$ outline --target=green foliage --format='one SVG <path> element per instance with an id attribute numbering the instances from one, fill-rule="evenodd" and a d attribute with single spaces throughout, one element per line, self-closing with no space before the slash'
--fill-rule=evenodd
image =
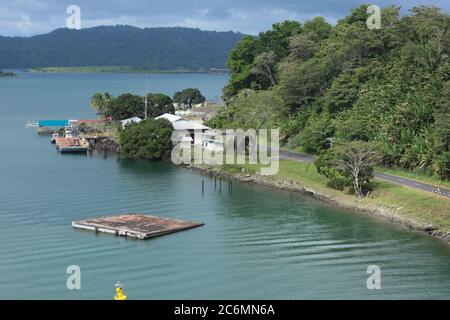
<path id="1" fill-rule="evenodd" d="M 324 176 L 329 179 L 327 184 L 328 186 L 338 190 L 344 190 L 345 187 L 351 186 L 351 179 L 349 175 L 344 173 L 336 168 L 332 163 L 334 156 L 333 152 L 327 151 L 323 151 L 314 162 L 315 165 L 319 174 Z"/>
<path id="2" fill-rule="evenodd" d="M 335 144 L 332 148 L 322 153 L 315 162 L 319 174 L 323 175 L 330 179 L 329 186 L 342 190 L 345 186 L 352 186 L 355 193 L 358 197 L 365 196 L 371 189 L 371 181 L 373 174 L 374 167 L 378 160 L 378 157 L 375 150 L 371 144 L 363 141 L 351 141 L 353 142 Z"/>
<path id="3" fill-rule="evenodd" d="M 230 54 L 231 79 L 224 93 L 227 106 L 214 121 L 216 126 L 233 123 L 245 116 L 252 114 L 240 104 L 236 105 L 235 97 L 240 97 L 247 88 L 263 92 L 270 89 L 284 100 L 276 123 L 281 127 L 283 142 L 311 153 L 319 153 L 331 146 L 331 141 L 340 142 L 363 141 L 372 143 L 377 146 L 380 165 L 387 167 L 399 167 L 438 175 L 443 179 L 449 179 L 448 155 L 450 144 L 450 15 L 435 7 L 421 6 L 412 9 L 410 15 L 400 17 L 400 7 L 390 6 L 382 9 L 382 28 L 373 30 L 367 28 L 367 5 L 361 5 L 334 26 L 327 24 L 323 18 L 317 17 L 303 24 L 287 22 L 279 24 L 255 38 L 244 38 Z"/>
<path id="4" fill-rule="evenodd" d="M 219 111 L 218 115 L 209 120 L 206 125 L 216 128 L 229 128 L 256 129 L 254 130 L 277 128 L 280 126 L 281 120 L 287 115 L 282 98 L 278 96 L 275 92 L 267 90 L 261 91 L 249 90 L 242 91 L 230 101 L 226 107 Z"/>
<path id="5" fill-rule="evenodd" d="M 149 118 L 137 124 L 133 124 L 127 125 L 125 129 L 120 132 L 120 139 L 121 151 L 124 157 L 132 159 L 158 160 L 167 156 L 170 152 L 172 146 L 171 137 L 173 130 L 172 124 L 168 120 L 164 119 L 157 120 Z"/>
<path id="6" fill-rule="evenodd" d="M 289 53 L 288 47 L 291 37 L 302 32 L 302 27 L 300 22 L 286 20 L 282 22 L 274 24 L 271 30 L 265 32 L 261 32 L 258 37 L 258 45 L 260 52 L 269 52 L 271 51 L 276 52 L 280 59 L 285 58 Z"/>
<path id="7" fill-rule="evenodd" d="M 241 33 L 229 32 L 203 31 L 197 29 L 176 27 L 172 28 L 141 28 L 120 25 L 118 26 L 102 26 L 77 30 L 61 28 L 46 34 L 29 37 L 0 37 L 0 68 L 72 67 L 105 66 L 122 66 L 128 69 L 171 70 L 209 71 L 210 68 L 225 68 L 228 53 L 243 36 Z"/>
<path id="8" fill-rule="evenodd" d="M 114 120 L 122 120 L 136 116 L 144 118 L 145 108 L 144 97 L 128 93 L 115 97 L 114 97 L 108 93 L 95 93 L 91 99 L 91 105 L 98 113 L 104 117 L 110 117 Z M 157 117 L 165 113 L 173 113 L 175 112 L 172 99 L 166 95 L 158 93 L 151 93 L 147 95 L 148 106 L 147 115 L 149 117 Z"/>
<path id="9" fill-rule="evenodd" d="M 107 110 L 111 102 L 112 98 L 110 94 L 106 92 L 107 93 L 96 93 L 91 99 L 91 106 L 100 114 L 104 114 Z"/>
<path id="10" fill-rule="evenodd" d="M 175 113 L 175 109 L 173 104 L 173 100 L 168 96 L 164 94 L 158 93 L 151 93 L 147 95 L 148 105 L 148 109 L 147 113 L 148 117 L 157 117 L 163 114 L 168 113 L 173 114 Z"/>
<path id="11" fill-rule="evenodd" d="M 1 70 L 0 71 L 0 77 L 8 77 L 15 76 L 15 74 L 11 72 L 5 72 Z"/>
<path id="12" fill-rule="evenodd" d="M 263 76 L 270 84 L 269 85 L 270 87 L 275 85 L 276 81 L 276 69 L 277 55 L 272 51 L 268 51 L 270 52 L 265 52 L 257 56 L 253 64 L 252 73 Z"/>
<path id="13" fill-rule="evenodd" d="M 175 103 L 178 103 L 188 107 L 191 108 L 193 104 L 197 104 L 205 102 L 205 98 L 201 93 L 199 89 L 195 88 L 188 88 L 181 91 L 175 93 L 173 99 Z"/>
<path id="14" fill-rule="evenodd" d="M 333 129 L 330 114 L 323 112 L 325 113 L 313 113 L 308 119 L 304 128 L 301 132 L 298 137 L 299 141 L 299 145 L 303 147 L 306 152 L 311 153 L 317 153 L 323 150 L 328 148 L 332 142 L 333 136 Z"/>
<path id="15" fill-rule="evenodd" d="M 332 84 L 327 92 L 324 97 L 325 102 L 328 108 L 329 112 L 335 114 L 341 111 L 349 109 L 353 106 L 358 97 L 359 88 L 360 84 L 356 78 L 349 73 L 342 73 Z"/>
<path id="16" fill-rule="evenodd" d="M 224 97 L 227 98 L 236 95 L 241 90 L 245 88 L 250 88 L 256 76 L 251 71 L 253 62 L 256 54 L 257 40 L 251 36 L 244 36 L 241 40 L 230 52 L 228 59 L 228 66 L 230 69 L 231 74 L 230 81 L 224 89 Z"/>
<path id="17" fill-rule="evenodd" d="M 129 118 L 135 116 L 142 118 L 144 117 L 144 106 L 143 97 L 127 93 L 112 99 L 110 104 L 104 113 L 105 116 L 110 117 L 114 120 L 121 120 Z"/>
<path id="18" fill-rule="evenodd" d="M 241 40 L 230 53 L 228 59 L 228 67 L 230 68 L 231 78 L 224 90 L 224 95 L 225 101 L 237 94 L 243 89 L 250 88 L 264 90 L 274 85 L 276 77 L 275 72 L 275 65 L 283 59 L 289 54 L 289 44 L 291 37 L 302 32 L 302 28 L 299 22 L 286 20 L 286 21 L 272 25 L 272 30 L 261 32 L 257 38 L 250 36 L 245 36 Z M 268 72 L 267 66 L 271 70 Z"/>

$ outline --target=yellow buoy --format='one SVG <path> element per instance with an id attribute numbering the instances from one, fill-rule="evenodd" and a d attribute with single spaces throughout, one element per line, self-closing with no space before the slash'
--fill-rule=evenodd
<path id="1" fill-rule="evenodd" d="M 115 285 L 116 291 L 116 295 L 114 296 L 114 300 L 127 300 L 127 296 L 123 294 L 123 289 L 124 285 L 119 282 L 118 281 Z"/>

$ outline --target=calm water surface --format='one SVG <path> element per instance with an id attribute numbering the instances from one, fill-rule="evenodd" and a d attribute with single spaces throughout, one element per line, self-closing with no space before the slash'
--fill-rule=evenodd
<path id="1" fill-rule="evenodd" d="M 350 212 L 333 209 L 304 197 L 255 186 L 234 184 L 232 193 L 228 192 L 227 183 L 223 181 L 222 190 L 214 190 L 214 181 L 188 170 L 160 163 L 117 161 L 114 157 L 59 155 L 47 138 L 23 127 L 27 120 L 95 117 L 89 106 L 89 97 L 98 90 L 118 94 L 129 91 L 140 94 L 144 92 L 145 74 L 23 74 L 14 79 L 0 79 L 0 131 L 1 137 L 0 174 L 0 298 L 111 299 L 114 294 L 114 283 L 119 280 L 126 285 L 125 293 L 132 299 L 261 299 L 344 298 L 393 299 L 450 298 L 450 248 L 436 240 Z M 132 211 L 205 222 L 204 227 L 146 241 L 138 241 L 72 230 L 72 220 Z M 151 75 L 149 82 L 151 91 L 170 94 L 187 87 L 199 87 L 210 100 L 216 98 L 227 80 L 225 76 L 186 74 L 182 75 Z M 66 287 L 66 267 L 73 264 L 81 266 L 83 289 L 70 291 Z M 382 273 L 382 290 L 371 291 L 366 288 L 367 267 L 373 264 L 380 266 Z M 200 194 L 202 179 L 206 186 L 205 195 Z"/>

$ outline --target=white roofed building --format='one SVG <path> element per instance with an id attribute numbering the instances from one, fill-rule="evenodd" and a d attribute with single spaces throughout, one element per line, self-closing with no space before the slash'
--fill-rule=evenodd
<path id="1" fill-rule="evenodd" d="M 124 129 L 126 125 L 134 123 L 136 124 L 142 121 L 142 119 L 138 117 L 133 117 L 131 118 L 126 119 L 122 120 L 121 121 L 122 126 Z"/>
<path id="2" fill-rule="evenodd" d="M 202 134 L 197 135 L 197 141 L 194 133 L 203 133 L 208 130 L 212 130 L 209 127 L 205 126 L 200 122 L 187 120 L 179 116 L 167 113 L 155 118 L 156 119 L 165 119 L 171 122 L 175 130 L 185 131 L 189 132 L 190 138 L 192 139 L 185 139 L 191 141 L 195 144 L 202 144 Z"/>

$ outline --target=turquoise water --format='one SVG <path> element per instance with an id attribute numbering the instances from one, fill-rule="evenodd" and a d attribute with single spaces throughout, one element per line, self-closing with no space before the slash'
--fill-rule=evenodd
<path id="1" fill-rule="evenodd" d="M 397 299 L 450 298 L 450 248 L 438 241 L 359 214 L 331 208 L 300 195 L 276 191 L 262 187 L 234 183 L 232 193 L 228 192 L 227 182 L 223 181 L 221 190 L 214 190 L 214 181 L 195 172 L 161 163 L 118 161 L 114 157 L 59 155 L 46 137 L 38 136 L 34 130 L 24 129 L 26 120 L 69 118 L 90 118 L 95 116 L 89 107 L 89 98 L 95 91 L 108 91 L 114 94 L 130 91 L 137 93 L 143 92 L 144 75 L 116 74 L 23 74 L 15 79 L 0 79 L 0 126 L 1 140 L 0 165 L 0 267 L 1 299 L 27 299 L 38 298 L 61 299 L 111 299 L 114 294 L 114 283 L 119 280 L 125 284 L 125 293 L 132 299 L 359 299 Z M 133 211 L 204 222 L 203 227 L 146 241 L 139 241 L 73 230 L 70 222 L 78 219 Z M 182 75 L 152 75 L 149 80 L 151 91 L 170 93 L 187 87 L 199 87 L 210 100 L 218 95 L 227 78 L 220 76 L 186 74 Z M 77 264 L 81 269 L 81 290 L 67 290 L 66 285 L 66 267 Z M 368 290 L 366 268 L 374 264 L 381 268 L 381 290 Z M 201 180 L 205 180 L 205 194 L 201 193 Z"/>

